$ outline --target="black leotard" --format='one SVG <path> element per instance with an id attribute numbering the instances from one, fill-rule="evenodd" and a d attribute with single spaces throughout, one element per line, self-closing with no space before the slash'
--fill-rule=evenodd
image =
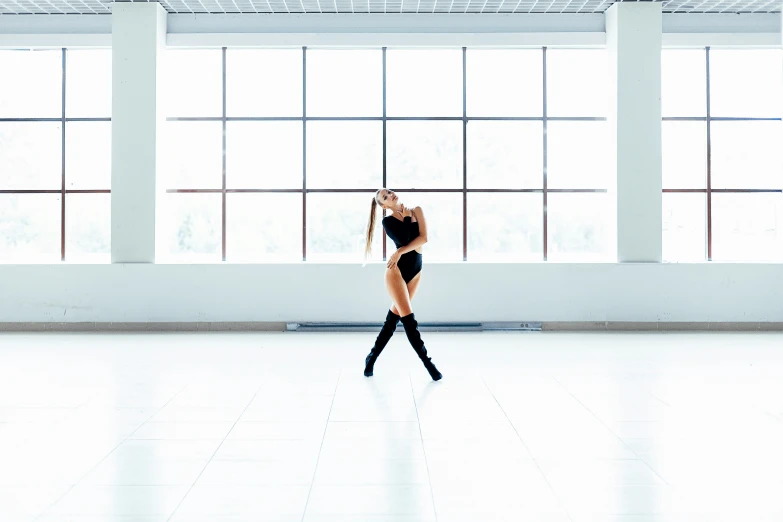
<path id="1" fill-rule="evenodd" d="M 397 248 L 400 248 L 407 245 L 420 235 L 418 222 L 413 222 L 410 216 L 405 217 L 402 222 L 392 216 L 387 216 L 382 221 L 383 226 L 386 233 L 392 240 Z M 422 270 L 422 255 L 414 250 L 400 256 L 397 265 L 405 282 L 408 283 Z"/>

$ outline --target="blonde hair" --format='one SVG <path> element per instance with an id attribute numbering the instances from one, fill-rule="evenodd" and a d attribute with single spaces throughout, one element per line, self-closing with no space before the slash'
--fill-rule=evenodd
<path id="1" fill-rule="evenodd" d="M 377 197 L 381 189 L 379 189 L 372 198 L 371 208 L 365 238 L 366 242 L 365 249 L 365 263 L 372 253 L 372 243 L 374 234 L 378 203 L 377 201 Z"/>

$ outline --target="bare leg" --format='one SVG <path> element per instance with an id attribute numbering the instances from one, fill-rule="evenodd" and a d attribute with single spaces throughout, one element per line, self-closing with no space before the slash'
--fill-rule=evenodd
<path id="1" fill-rule="evenodd" d="M 412 314 L 412 306 L 408 287 L 403 279 L 399 268 L 395 267 L 386 271 L 385 280 L 387 290 L 393 302 L 393 306 L 392 311 L 402 317 Z"/>
<path id="2" fill-rule="evenodd" d="M 400 317 L 396 305 L 392 304 L 385 321 L 377 337 L 374 345 L 370 352 L 365 359 L 364 376 L 369 377 L 374 376 L 374 365 L 382 351 L 383 351 L 393 335 Z M 420 273 L 415 279 L 408 283 L 407 289 L 410 300 L 416 292 L 420 278 Z"/>
<path id="3" fill-rule="evenodd" d="M 421 280 L 421 272 L 418 273 L 407 285 L 408 292 L 411 303 L 417 291 Z M 395 315 L 401 315 L 393 302 L 390 309 Z"/>

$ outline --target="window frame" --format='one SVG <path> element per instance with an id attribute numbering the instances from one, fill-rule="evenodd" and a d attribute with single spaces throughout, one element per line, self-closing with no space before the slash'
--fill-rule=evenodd
<path id="1" fill-rule="evenodd" d="M 66 111 L 67 59 L 69 50 L 66 46 L 58 49 L 42 49 L 46 52 L 59 52 L 61 59 L 61 116 L 54 118 L 6 118 L 0 117 L 0 123 L 25 123 L 48 122 L 61 124 L 61 189 L 0 189 L 0 194 L 60 194 L 60 262 L 66 262 L 66 202 L 68 194 L 111 194 L 111 189 L 68 189 L 66 183 L 67 172 L 66 157 L 66 141 L 67 123 L 72 122 L 111 122 L 113 117 L 66 117 Z M 105 50 L 105 47 L 90 47 L 90 50 Z M 16 52 L 13 50 L 4 50 L 4 52 Z"/>
<path id="2" fill-rule="evenodd" d="M 221 245 L 220 259 L 226 262 L 226 195 L 230 193 L 298 193 L 302 195 L 302 261 L 307 261 L 307 194 L 324 193 L 360 193 L 373 194 L 375 189 L 329 188 L 307 188 L 307 123 L 313 121 L 382 121 L 383 142 L 382 147 L 382 176 L 379 186 L 387 187 L 387 121 L 451 121 L 462 122 L 462 188 L 445 189 L 419 189 L 403 187 L 388 187 L 392 190 L 409 193 L 462 193 L 462 262 L 468 261 L 468 193 L 532 193 L 541 194 L 543 201 L 543 262 L 547 261 L 549 248 L 547 199 L 550 193 L 607 193 L 609 189 L 569 189 L 565 188 L 553 189 L 548 187 L 547 163 L 548 147 L 547 132 L 548 122 L 607 121 L 607 116 L 553 117 L 547 114 L 547 46 L 535 47 L 541 54 L 542 80 L 543 84 L 542 115 L 533 117 L 467 116 L 467 46 L 460 47 L 462 55 L 462 116 L 422 117 L 387 116 L 387 52 L 389 48 L 385 46 L 379 48 L 382 54 L 382 115 L 369 117 L 307 116 L 307 46 L 302 46 L 302 115 L 287 117 L 244 117 L 227 115 L 226 65 L 228 46 L 221 48 L 222 60 L 222 115 L 218 117 L 166 117 L 167 122 L 204 121 L 220 121 L 223 127 L 223 141 L 222 186 L 218 189 L 201 189 L 194 187 L 166 188 L 166 194 L 189 193 L 220 193 L 222 202 Z M 232 121 L 291 121 L 302 122 L 302 187 L 285 189 L 256 188 L 252 189 L 226 188 L 226 125 Z M 514 189 L 495 189 L 467 188 L 467 151 L 468 147 L 467 126 L 470 121 L 536 121 L 542 123 L 543 139 L 542 188 Z M 387 244 L 383 241 L 383 260 L 387 259 Z"/>
<path id="3" fill-rule="evenodd" d="M 702 189 L 662 189 L 662 194 L 673 193 L 698 193 L 706 195 L 706 262 L 713 262 L 713 253 L 712 202 L 712 194 L 748 194 L 781 193 L 783 189 L 765 188 L 749 188 L 741 189 L 731 188 L 717 189 L 712 187 L 712 155 L 711 126 L 712 122 L 763 121 L 782 121 L 782 117 L 716 117 L 711 115 L 711 90 L 710 59 L 711 45 L 697 48 L 703 50 L 706 70 L 705 80 L 706 98 L 706 115 L 697 117 L 685 116 L 674 116 L 662 117 L 662 122 L 682 122 L 689 121 L 706 123 L 706 187 Z M 676 47 L 665 50 L 678 50 Z"/>

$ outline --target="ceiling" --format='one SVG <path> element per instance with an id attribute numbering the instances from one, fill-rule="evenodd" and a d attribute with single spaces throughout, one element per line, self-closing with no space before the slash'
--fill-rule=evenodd
<path id="1" fill-rule="evenodd" d="M 437 13 L 456 14 L 471 13 L 475 14 L 518 13 L 604 13 L 616 0 L 159 0 L 169 13 L 263 13 L 267 14 L 312 13 L 338 13 L 342 14 L 371 13 L 387 14 L 392 13 L 409 13 L 428 14 Z M 0 14 L 110 14 L 112 1 L 108 0 L 0 0 Z M 663 11 L 667 13 L 772 13 L 780 12 L 782 0 L 662 0 Z"/>

